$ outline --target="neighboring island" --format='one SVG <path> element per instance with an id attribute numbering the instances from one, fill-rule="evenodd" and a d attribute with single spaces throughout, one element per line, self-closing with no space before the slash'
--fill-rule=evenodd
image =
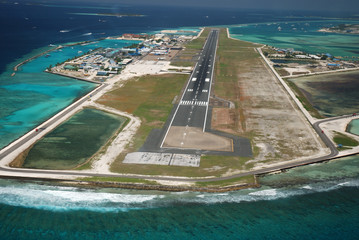
<path id="1" fill-rule="evenodd" d="M 340 25 L 328 28 L 323 28 L 317 31 L 322 32 L 332 33 L 349 34 L 359 34 L 359 24 L 340 24 Z"/>
<path id="2" fill-rule="evenodd" d="M 94 16 L 92 15 L 98 16 L 102 16 L 119 17 L 143 17 L 146 15 L 136 14 L 120 13 L 72 13 L 70 14 L 79 15 L 87 15 Z"/>

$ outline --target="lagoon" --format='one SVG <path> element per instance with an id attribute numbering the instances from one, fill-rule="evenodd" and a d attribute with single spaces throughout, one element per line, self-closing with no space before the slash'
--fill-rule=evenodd
<path id="1" fill-rule="evenodd" d="M 291 48 L 313 54 L 322 53 L 329 53 L 335 56 L 341 56 L 350 59 L 354 57 L 358 61 L 359 54 L 358 35 L 341 34 L 318 32 L 319 29 L 326 27 L 336 26 L 345 23 L 354 23 L 358 24 L 359 21 L 345 20 L 319 20 L 317 21 L 274 22 L 255 24 L 245 24 L 238 26 L 233 26 L 229 28 L 229 30 L 231 37 L 247 41 L 270 45 L 279 48 Z"/>
<path id="2" fill-rule="evenodd" d="M 40 140 L 30 149 L 23 165 L 26 168 L 53 169 L 59 170 L 72 169 L 84 164 L 92 156 L 104 146 L 111 137 L 122 125 L 125 121 L 124 118 L 98 110 L 89 108 L 86 108 L 73 116 L 68 120 L 56 128 Z"/>
<path id="3" fill-rule="evenodd" d="M 359 119 L 358 119 L 351 121 L 348 126 L 347 129 L 347 131 L 354 134 L 359 136 Z"/>
<path id="4" fill-rule="evenodd" d="M 17 139 L 72 103 L 95 88 L 96 84 L 80 81 L 65 77 L 45 73 L 44 70 L 50 65 L 65 61 L 70 58 L 81 55 L 93 49 L 100 47 L 107 47 L 120 48 L 130 45 L 135 41 L 130 41 L 110 39 L 103 40 L 79 45 L 65 47 L 59 50 L 52 51 L 49 56 L 41 56 L 21 66 L 13 78 L 11 75 L 13 72 L 12 66 L 16 66 L 16 63 L 9 64 L 7 70 L 0 75 L 0 149 Z M 30 56 L 39 54 L 45 48 L 34 50 Z M 28 55 L 16 62 L 20 62 L 30 57 Z"/>
<path id="5" fill-rule="evenodd" d="M 313 76 L 310 76 L 288 79 L 295 83 L 306 96 L 313 106 L 318 110 L 321 115 L 328 117 L 350 114 L 357 112 L 359 104 L 359 97 L 357 93 L 359 92 L 359 71 L 351 71 L 353 72 L 339 73 L 325 74 Z"/>

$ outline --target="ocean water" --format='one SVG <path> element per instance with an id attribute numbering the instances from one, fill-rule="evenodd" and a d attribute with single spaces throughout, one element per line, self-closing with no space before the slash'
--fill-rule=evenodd
<path id="1" fill-rule="evenodd" d="M 14 76 L 10 77 L 14 70 L 11 67 L 0 75 L 0 92 L 1 96 L 0 103 L 0 148 L 4 147 L 11 142 L 32 129 L 53 115 L 96 87 L 96 84 L 76 80 L 43 72 L 48 67 L 57 63 L 63 62 L 75 56 L 78 56 L 93 49 L 100 47 L 110 47 L 119 48 L 130 45 L 137 41 L 131 41 L 108 39 L 97 41 L 86 44 L 67 47 L 51 52 L 49 57 L 42 56 L 21 66 Z M 45 49 L 37 49 L 32 52 L 33 55 Z"/>
<path id="2" fill-rule="evenodd" d="M 329 162 L 291 170 L 286 173 L 261 177 L 260 182 L 264 185 L 258 189 L 251 189 L 227 193 L 203 193 L 189 192 L 171 193 L 151 191 L 138 191 L 100 188 L 86 189 L 64 186 L 53 186 L 39 182 L 24 182 L 13 180 L 0 180 L 0 225 L 1 239 L 356 239 L 359 232 L 358 214 L 359 210 L 359 156 Z"/>
<path id="3" fill-rule="evenodd" d="M 355 156 L 326 163 L 294 169 L 284 174 L 267 176 L 260 179 L 263 185 L 260 189 L 253 189 L 218 194 L 185 192 L 173 193 L 96 188 L 92 189 L 51 185 L 43 182 L 27 182 L 19 180 L 0 180 L 0 239 L 224 239 L 356 239 L 358 235 L 359 157 Z M 42 73 L 48 65 L 75 55 L 98 44 L 66 48 L 61 52 L 53 52 L 49 58 L 40 58 L 25 65 L 13 78 L 11 68 L 22 59 L 41 51 L 49 45 L 88 40 L 125 33 L 155 32 L 163 29 L 174 28 L 192 29 L 197 26 L 244 24 L 270 22 L 288 22 L 309 21 L 331 17 L 358 18 L 353 15 L 333 13 L 325 16 L 321 13 L 248 11 L 195 8 L 173 8 L 138 6 L 115 4 L 108 6 L 96 6 L 75 2 L 65 5 L 27 4 L 23 1 L 13 2 L 0 2 L 0 50 L 2 54 L 0 61 L 0 94 L 1 144 L 8 144 L 4 140 L 15 136 L 17 128 L 24 132 L 95 87 L 91 84 Z M 344 52 L 343 44 L 333 44 L 328 48 L 319 49 L 344 56 L 357 50 L 348 39 L 348 49 Z M 248 39 L 260 36 L 264 39 L 278 34 L 277 28 L 268 32 L 264 26 L 245 35 Z M 132 13 L 146 15 L 143 17 L 106 17 L 90 14 L 99 12 Z M 298 33 L 294 39 L 277 39 L 273 45 L 280 41 L 289 48 L 288 43 L 300 39 Z M 87 15 L 77 15 L 71 13 L 87 13 Z M 99 43 L 117 44 L 104 41 Z M 302 36 L 304 40 L 311 36 Z"/>

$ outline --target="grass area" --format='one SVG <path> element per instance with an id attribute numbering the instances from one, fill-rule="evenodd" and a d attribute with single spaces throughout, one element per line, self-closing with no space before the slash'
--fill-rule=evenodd
<path id="1" fill-rule="evenodd" d="M 318 119 L 322 119 L 323 117 L 318 111 L 317 109 L 313 107 L 313 106 L 307 98 L 299 88 L 294 82 L 286 79 L 283 80 L 287 83 L 287 84 L 294 92 L 299 101 L 300 101 L 305 109 L 314 117 Z"/>
<path id="2" fill-rule="evenodd" d="M 209 182 L 196 182 L 194 186 L 194 187 L 205 188 L 209 188 L 224 187 L 234 185 L 247 185 L 245 184 L 255 185 L 256 183 L 255 177 L 254 175 L 251 175 L 247 176 L 236 178 L 221 181 Z M 139 184 L 154 185 L 158 185 L 157 181 L 153 181 L 142 179 L 129 178 L 121 177 L 86 177 L 77 179 L 81 181 L 92 182 L 117 183 L 122 183 Z"/>
<path id="3" fill-rule="evenodd" d="M 133 164 L 127 164 L 121 163 L 127 153 L 136 151 L 142 146 L 151 130 L 155 128 L 161 128 L 165 122 L 169 114 L 172 107 L 171 103 L 175 96 L 179 94 L 182 88 L 185 84 L 189 76 L 175 75 L 161 75 L 159 76 L 147 76 L 129 81 L 122 87 L 106 94 L 98 101 L 102 104 L 124 111 L 131 113 L 141 118 L 142 124 L 133 140 L 133 143 L 127 147 L 127 150 L 118 157 L 111 167 L 112 171 L 121 173 L 172 176 L 201 177 L 215 176 L 218 177 L 233 171 L 243 170 L 247 167 L 245 164 L 250 158 L 226 156 L 202 156 L 200 167 L 191 167 L 169 166 Z M 224 64 L 219 75 L 221 79 L 218 85 L 216 81 L 216 91 L 220 92 L 219 96 L 233 95 L 235 99 L 236 89 L 227 89 L 227 87 L 232 88 L 236 81 L 236 77 L 230 78 L 225 77 L 231 71 L 235 71 L 241 60 L 259 56 L 251 47 L 255 45 L 244 42 L 228 39 L 224 30 L 221 34 L 219 53 L 220 63 Z M 197 54 L 197 49 L 202 48 L 209 31 L 206 29 L 201 37 L 186 45 L 186 53 Z M 252 183 L 246 179 L 238 179 L 218 183 L 217 186 L 225 185 L 231 183 L 235 184 L 240 183 Z M 245 54 L 232 54 L 236 51 L 243 51 Z M 208 185 L 216 185 L 216 183 L 208 183 Z"/>
<path id="4" fill-rule="evenodd" d="M 203 47 L 207 37 L 208 37 L 210 30 L 210 28 L 205 28 L 201 35 L 197 38 L 190 42 L 186 45 L 186 49 L 190 49 L 201 50 Z"/>
<path id="5" fill-rule="evenodd" d="M 194 62 L 190 61 L 172 61 L 171 64 L 172 66 L 185 67 L 192 67 L 194 64 Z"/>
<path id="6" fill-rule="evenodd" d="M 275 69 L 277 73 L 281 76 L 286 76 L 290 75 L 290 73 L 284 69 L 282 68 L 278 68 L 276 67 Z"/>
<path id="7" fill-rule="evenodd" d="M 256 184 L 255 177 L 252 175 L 251 175 L 243 177 L 230 179 L 221 181 L 211 182 L 196 182 L 196 186 L 199 187 L 220 187 L 233 185 L 248 184 Z"/>
<path id="8" fill-rule="evenodd" d="M 333 137 L 334 142 L 338 145 L 340 144 L 345 147 L 355 147 L 359 145 L 359 142 L 352 138 L 344 134 L 337 132 L 336 131 L 334 138 Z"/>
<path id="9" fill-rule="evenodd" d="M 181 51 L 177 57 L 176 61 L 171 61 L 171 65 L 175 66 L 184 67 L 189 67 L 194 66 L 195 62 L 195 61 L 192 60 L 194 56 L 199 54 L 200 50 L 202 49 L 210 31 L 210 30 L 211 29 L 207 28 L 202 32 L 201 36 L 189 42 L 185 45 L 185 49 Z"/>
<path id="10" fill-rule="evenodd" d="M 78 180 L 82 181 L 95 182 L 107 182 L 126 183 L 138 183 L 151 185 L 155 185 L 158 184 L 154 181 L 151 181 L 142 179 L 132 178 L 113 177 L 88 177 L 84 178 L 79 178 Z"/>
<path id="11" fill-rule="evenodd" d="M 218 156 L 203 156 L 201 159 L 200 167 L 193 167 L 171 166 L 152 165 L 130 164 L 125 164 L 121 162 L 126 154 L 122 154 L 112 166 L 111 170 L 115 172 L 136 174 L 155 175 L 174 176 L 197 177 L 204 177 L 211 176 L 218 177 L 230 171 L 234 170 L 243 169 L 245 162 L 249 160 L 249 158 L 234 157 Z"/>
<path id="12" fill-rule="evenodd" d="M 259 58 L 259 54 L 254 51 L 255 45 L 251 43 L 227 38 L 227 32 L 225 29 L 221 29 L 219 39 L 215 71 L 215 80 L 214 91 L 215 95 L 234 102 L 236 106 L 236 110 L 232 113 L 234 119 L 239 119 L 239 121 L 234 121 L 229 127 L 233 132 L 237 132 L 239 128 L 245 131 L 246 127 L 245 118 L 243 110 L 245 106 L 242 105 L 241 98 L 241 90 L 238 84 L 238 77 L 239 71 L 243 72 L 251 70 L 248 66 L 256 64 L 255 60 Z"/>
<path id="13" fill-rule="evenodd" d="M 142 123 L 136 135 L 132 145 L 128 148 L 128 152 L 132 152 L 137 150 L 142 146 L 151 130 L 155 128 L 161 128 L 164 124 L 173 106 L 172 102 L 175 96 L 179 94 L 188 77 L 187 75 L 169 74 L 167 75 L 146 76 L 128 81 L 123 87 L 116 89 L 106 94 L 101 98 L 100 98 L 98 103 L 123 111 L 133 114 L 141 118 Z"/>

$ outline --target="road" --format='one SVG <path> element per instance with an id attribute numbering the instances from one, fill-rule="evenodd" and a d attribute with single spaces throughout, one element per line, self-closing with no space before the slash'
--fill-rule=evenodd
<path id="1" fill-rule="evenodd" d="M 172 126 L 184 126 L 199 127 L 205 130 L 207 113 L 212 80 L 215 57 L 218 39 L 218 30 L 212 30 L 210 33 L 206 43 L 200 56 L 197 64 L 189 80 L 171 123 Z M 42 176 L 51 176 L 58 175 L 59 177 L 68 176 L 74 176 L 83 177 L 87 176 L 100 177 L 121 177 L 138 179 L 159 180 L 191 182 L 212 182 L 232 179 L 245 176 L 262 174 L 274 171 L 281 170 L 323 161 L 329 160 L 338 155 L 338 151 L 336 147 L 319 127 L 320 123 L 351 117 L 348 115 L 323 120 L 316 122 L 312 125 L 323 141 L 328 146 L 331 151 L 329 155 L 313 159 L 305 160 L 293 163 L 283 163 L 283 164 L 258 170 L 249 171 L 225 177 L 208 178 L 204 179 L 198 178 L 191 178 L 150 176 L 146 176 L 119 174 L 109 174 L 89 173 L 77 171 L 34 170 L 32 169 L 24 169 L 6 168 L 0 167 L 0 171 L 11 173 L 20 173 L 26 178 L 26 173 L 31 174 L 38 174 Z M 47 128 L 74 109 L 86 101 L 86 97 L 76 102 L 46 123 L 42 128 Z M 0 160 L 15 150 L 35 137 L 38 133 L 34 131 L 32 133 L 0 154 Z M 93 91 L 92 95 L 96 94 L 107 85 L 103 84 Z"/>
<path id="2" fill-rule="evenodd" d="M 320 124 L 325 122 L 349 117 L 349 115 L 328 119 L 323 120 L 318 122 L 313 126 L 316 130 L 322 134 L 320 135 L 325 143 L 328 144 L 328 142 L 323 139 L 328 139 L 331 143 L 327 146 L 331 149 L 331 153 L 329 155 L 317 158 L 300 161 L 293 163 L 286 163 L 279 165 L 258 170 L 249 171 L 225 177 L 207 178 L 185 178 L 177 177 L 143 176 L 136 175 L 118 174 L 109 174 L 89 173 L 77 171 L 66 171 L 44 170 L 22 169 L 10 168 L 6 168 L 0 167 L 0 171 L 11 173 L 22 173 L 22 177 L 26 177 L 26 173 L 31 174 L 36 174 L 52 176 L 57 175 L 60 177 L 67 176 L 71 176 L 86 177 L 90 176 L 95 177 L 120 177 L 137 179 L 158 180 L 170 181 L 191 182 L 212 182 L 232 179 L 246 176 L 253 175 L 263 174 L 267 173 L 309 164 L 326 161 L 336 157 L 335 156 L 339 153 L 338 152 L 334 145 L 328 138 L 325 134 L 321 132 L 319 125 Z"/>
<path id="3" fill-rule="evenodd" d="M 205 131 L 211 87 L 213 76 L 214 65 L 219 32 L 218 30 L 212 30 L 209 35 L 201 53 L 192 74 L 189 79 L 179 104 L 169 127 L 174 126 L 180 126 L 197 127 L 202 129 Z"/>
<path id="4" fill-rule="evenodd" d="M 66 115 L 82 104 L 89 99 L 87 97 L 83 97 L 74 103 L 52 118 L 39 128 L 38 127 L 39 132 L 51 126 Z M 0 153 L 0 160 L 15 151 L 23 145 L 30 141 L 38 135 L 40 133 L 33 130 L 32 132 L 22 139 L 14 144 L 14 143 L 10 144 L 10 147 Z M 93 97 L 95 95 L 105 87 L 108 85 L 106 84 L 102 84 L 90 93 Z"/>

